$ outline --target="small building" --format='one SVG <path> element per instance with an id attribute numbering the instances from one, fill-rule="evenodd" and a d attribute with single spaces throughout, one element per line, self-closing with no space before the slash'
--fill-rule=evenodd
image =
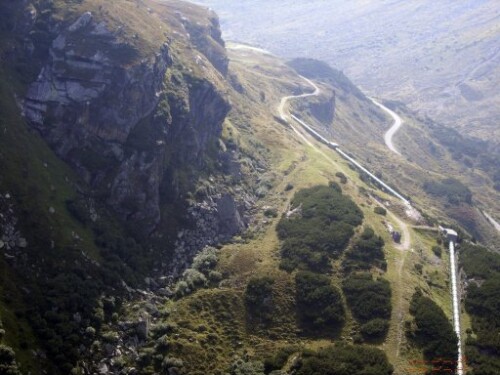
<path id="1" fill-rule="evenodd" d="M 439 228 L 448 241 L 453 242 L 457 242 L 458 238 L 458 234 L 455 230 L 448 228 L 446 228 L 439 226 Z"/>

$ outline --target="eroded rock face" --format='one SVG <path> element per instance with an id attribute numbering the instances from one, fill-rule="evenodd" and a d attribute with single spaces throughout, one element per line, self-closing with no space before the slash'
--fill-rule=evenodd
<path id="1" fill-rule="evenodd" d="M 226 99 L 209 79 L 192 78 L 182 74 L 171 75 L 174 58 L 167 42 L 154 54 L 145 57 L 108 29 L 104 23 L 97 22 L 89 11 L 83 14 L 72 24 L 58 32 L 50 47 L 48 58 L 35 82 L 30 85 L 22 104 L 24 114 L 30 125 L 38 130 L 59 156 L 70 164 L 111 206 L 124 220 L 137 225 L 138 233 L 151 234 L 161 219 L 160 185 L 172 185 L 167 190 L 172 194 L 183 194 L 174 178 L 179 170 L 187 168 L 202 168 L 210 143 L 220 135 L 222 123 L 230 108 Z M 222 44 L 217 43 L 212 57 L 210 44 L 203 44 L 203 50 L 223 73 L 227 68 L 227 61 Z M 207 36 L 206 41 L 213 41 L 212 36 Z"/>
<path id="2" fill-rule="evenodd" d="M 184 22 L 184 25 L 189 32 L 191 37 L 191 40 L 196 46 L 207 58 L 220 73 L 224 76 L 226 76 L 228 71 L 228 65 L 229 61 L 225 52 L 225 44 L 222 38 L 219 22 L 216 14 L 212 12 L 208 26 L 197 25 L 196 23 Z"/>
<path id="3" fill-rule="evenodd" d="M 312 101 L 309 105 L 311 112 L 319 121 L 327 126 L 331 125 L 333 121 L 335 113 L 335 105 L 336 103 L 335 92 L 329 92 L 316 99 L 316 101 Z"/>

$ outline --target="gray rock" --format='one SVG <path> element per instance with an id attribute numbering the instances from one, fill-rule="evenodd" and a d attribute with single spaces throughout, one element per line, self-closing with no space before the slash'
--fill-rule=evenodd
<path id="1" fill-rule="evenodd" d="M 238 210 L 234 200 L 232 196 L 228 194 L 224 194 L 217 203 L 217 208 L 219 220 L 219 233 L 228 237 L 231 237 L 240 232 L 245 228 L 245 224 Z"/>
<path id="2" fill-rule="evenodd" d="M 5 244 L 1 239 L 0 241 L 0 249 L 2 249 L 5 245 Z"/>
<path id="3" fill-rule="evenodd" d="M 17 241 L 16 245 L 21 248 L 26 248 L 28 245 L 28 243 L 26 239 L 21 237 L 17 240 Z"/>
<path id="4" fill-rule="evenodd" d="M 102 363 L 99 367 L 98 372 L 98 374 L 103 375 L 105 375 L 109 373 L 109 369 L 107 364 L 106 363 Z"/>
<path id="5" fill-rule="evenodd" d="M 68 29 L 70 32 L 74 32 L 81 29 L 86 26 L 91 22 L 92 18 L 92 13 L 90 12 L 86 12 L 81 16 L 80 16 L 78 20 L 73 23 Z"/>

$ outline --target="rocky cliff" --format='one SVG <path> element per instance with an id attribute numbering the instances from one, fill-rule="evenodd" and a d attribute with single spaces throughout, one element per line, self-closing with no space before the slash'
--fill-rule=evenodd
<path id="1" fill-rule="evenodd" d="M 24 114 L 30 125 L 38 130 L 60 157 L 74 167 L 89 185 L 123 218 L 143 235 L 153 234 L 161 220 L 162 201 L 180 199 L 195 183 L 192 171 L 205 169 L 207 158 L 216 158 L 212 147 L 220 135 L 222 123 L 230 107 L 223 92 L 223 84 L 217 73 L 227 74 L 227 61 L 217 19 L 209 12 L 203 25 L 188 19 L 179 9 L 179 3 L 166 3 L 173 8 L 155 8 L 159 17 L 177 17 L 182 27 L 184 39 L 194 47 L 190 54 L 179 50 L 173 38 L 180 39 L 174 34 L 165 33 L 162 43 L 156 42 L 156 48 L 145 53 L 123 38 L 123 28 L 114 29 L 106 21 L 91 11 L 82 12 L 72 23 L 51 26 L 53 38 L 37 79 L 30 83 L 22 104 Z M 201 73 L 187 66 L 184 59 L 193 59 Z M 167 191 L 170 196 L 160 196 L 160 191 Z"/>
<path id="2" fill-rule="evenodd" d="M 215 13 L 180 1 L 113 1 L 27 0 L 2 3 L 0 15 L 0 169 L 0 314 L 7 333 L 0 343 L 12 346 L 20 358 L 25 372 L 68 374 L 79 359 L 98 359 L 107 353 L 92 348 L 93 337 L 118 309 L 122 300 L 143 289 L 157 289 L 159 279 L 181 274 L 199 250 L 208 244 L 217 245 L 244 230 L 247 224 L 247 211 L 254 199 L 243 189 L 225 185 L 224 179 L 240 180 L 239 160 L 220 141 L 224 121 L 231 108 L 228 97 L 229 86 L 226 81 L 228 62 Z"/>

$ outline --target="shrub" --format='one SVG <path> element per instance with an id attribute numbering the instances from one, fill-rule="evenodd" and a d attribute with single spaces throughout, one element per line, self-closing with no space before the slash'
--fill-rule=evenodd
<path id="1" fill-rule="evenodd" d="M 245 300 L 246 308 L 249 318 L 249 320 L 257 323 L 266 324 L 272 319 L 273 308 L 272 289 L 274 283 L 274 279 L 267 277 L 251 278 L 246 288 L 245 295 Z"/>
<path id="2" fill-rule="evenodd" d="M 446 198 L 449 203 L 454 205 L 458 205 L 463 202 L 470 204 L 472 203 L 472 194 L 468 187 L 462 184 L 459 180 L 453 178 L 449 178 L 441 181 L 428 181 L 424 183 L 423 187 L 426 192 L 430 194 L 438 197 L 442 197 Z"/>
<path id="3" fill-rule="evenodd" d="M 264 375 L 264 364 L 259 361 L 245 361 L 239 357 L 232 363 L 231 368 L 230 375 Z"/>
<path id="4" fill-rule="evenodd" d="M 387 214 L 387 210 L 385 208 L 378 206 L 377 206 L 374 208 L 374 212 L 377 214 L 385 216 Z"/>
<path id="5" fill-rule="evenodd" d="M 343 284 L 343 288 L 346 298 L 348 304 L 351 309 L 353 316 L 362 323 L 367 323 L 374 319 L 380 319 L 389 320 L 391 313 L 391 290 L 389 282 L 384 279 L 373 280 L 371 273 L 363 274 L 353 275 L 346 279 Z"/>
<path id="6" fill-rule="evenodd" d="M 433 253 L 438 257 L 441 257 L 442 255 L 442 250 L 441 246 L 433 246 L 432 249 Z"/>
<path id="7" fill-rule="evenodd" d="M 180 359 L 173 357 L 167 357 L 163 360 L 162 367 L 165 369 L 169 369 L 173 367 L 178 368 L 182 368 L 184 365 L 183 361 Z"/>
<path id="8" fill-rule="evenodd" d="M 340 291 L 331 285 L 330 279 L 326 276 L 306 271 L 301 271 L 296 274 L 295 280 L 296 282 L 296 293 L 297 309 L 301 324 L 305 330 L 315 334 L 319 333 L 328 335 L 332 335 L 345 322 L 345 313 Z"/>
<path id="9" fill-rule="evenodd" d="M 352 248 L 348 251 L 344 260 L 343 265 L 346 271 L 359 270 L 367 270 L 374 266 L 385 270 L 387 266 L 383 250 L 384 242 L 381 237 L 376 235 L 372 228 L 366 227 L 358 240 L 354 244 Z"/>
<path id="10" fill-rule="evenodd" d="M 331 182 L 330 186 L 317 186 L 297 192 L 291 202 L 294 207 L 301 207 L 301 215 L 297 215 L 290 218 L 284 217 L 278 222 L 277 229 L 279 238 L 283 241 L 281 249 L 282 261 L 281 267 L 289 271 L 297 268 L 318 271 L 323 271 L 329 268 L 329 257 L 338 257 L 347 245 L 354 232 L 354 227 L 361 224 L 363 216 L 361 211 L 350 198 L 343 195 L 339 185 Z"/>
<path id="11" fill-rule="evenodd" d="M 208 276 L 209 271 L 215 268 L 217 264 L 218 260 L 218 251 L 215 247 L 206 246 L 203 250 L 194 257 L 192 265 L 192 268 Z"/>
<path id="12" fill-rule="evenodd" d="M 339 374 L 346 375 L 355 374 L 388 375 L 393 374 L 393 367 L 389 362 L 385 353 L 381 349 L 355 345 L 335 345 L 319 350 L 318 352 L 310 351 L 305 351 L 302 355 L 302 359 L 297 366 L 296 375 L 320 375 Z"/>
<path id="13" fill-rule="evenodd" d="M 462 243 L 460 249 L 461 255 L 460 260 L 468 277 L 478 277 L 485 280 L 480 286 L 471 283 L 467 291 L 465 303 L 465 308 L 471 319 L 472 328 L 476 337 L 468 339 L 466 347 L 467 363 L 473 370 L 473 374 L 495 374 L 500 373 L 500 359 L 498 355 L 500 351 L 500 343 L 498 339 L 498 333 L 500 329 L 499 305 L 500 297 L 500 255 L 489 251 L 484 248 L 468 243 Z"/>
<path id="14" fill-rule="evenodd" d="M 180 280 L 176 285 L 175 290 L 174 292 L 177 297 L 181 297 L 186 295 L 192 292 L 189 287 L 186 281 L 182 280 Z"/>
<path id="15" fill-rule="evenodd" d="M 268 217 L 269 218 L 276 218 L 278 216 L 278 212 L 276 208 L 266 208 L 264 212 L 264 216 Z"/>
<path id="16" fill-rule="evenodd" d="M 295 353 L 300 351 L 300 348 L 295 346 L 288 346 L 283 348 L 278 349 L 273 355 L 268 357 L 264 361 L 264 366 L 266 375 L 274 371 L 281 370 L 288 360 L 291 355 Z"/>
<path id="17" fill-rule="evenodd" d="M 433 365 L 437 367 L 443 366 L 454 371 L 456 366 L 457 353 L 457 344 L 458 340 L 448 319 L 440 307 L 428 297 L 423 296 L 421 292 L 417 291 L 413 296 L 410 305 L 410 313 L 414 316 L 416 328 L 414 332 L 409 333 L 410 338 L 419 346 L 423 349 L 423 353 L 426 360 L 432 361 Z"/>
<path id="18" fill-rule="evenodd" d="M 216 283 L 220 282 L 223 278 L 222 274 L 220 272 L 216 271 L 210 271 L 209 273 L 209 277 L 208 277 L 210 282 L 215 283 Z"/>
<path id="19" fill-rule="evenodd" d="M 369 321 L 361 326 L 360 329 L 361 334 L 366 338 L 373 339 L 380 338 L 384 337 L 387 333 L 389 328 L 389 321 L 385 319 L 376 318 Z"/>
<path id="20" fill-rule="evenodd" d="M 340 183 L 345 184 L 347 183 L 347 178 L 345 174 L 341 172 L 338 172 L 334 175 L 339 178 L 340 182 Z"/>
<path id="21" fill-rule="evenodd" d="M 204 274 L 195 269 L 191 268 L 190 269 L 186 269 L 183 274 L 183 279 L 187 284 L 189 288 L 193 291 L 201 287 L 203 287 L 207 285 L 207 280 Z"/>
<path id="22" fill-rule="evenodd" d="M 418 274 L 422 275 L 423 271 L 423 265 L 420 263 L 416 263 L 414 266 L 415 269 Z"/>

